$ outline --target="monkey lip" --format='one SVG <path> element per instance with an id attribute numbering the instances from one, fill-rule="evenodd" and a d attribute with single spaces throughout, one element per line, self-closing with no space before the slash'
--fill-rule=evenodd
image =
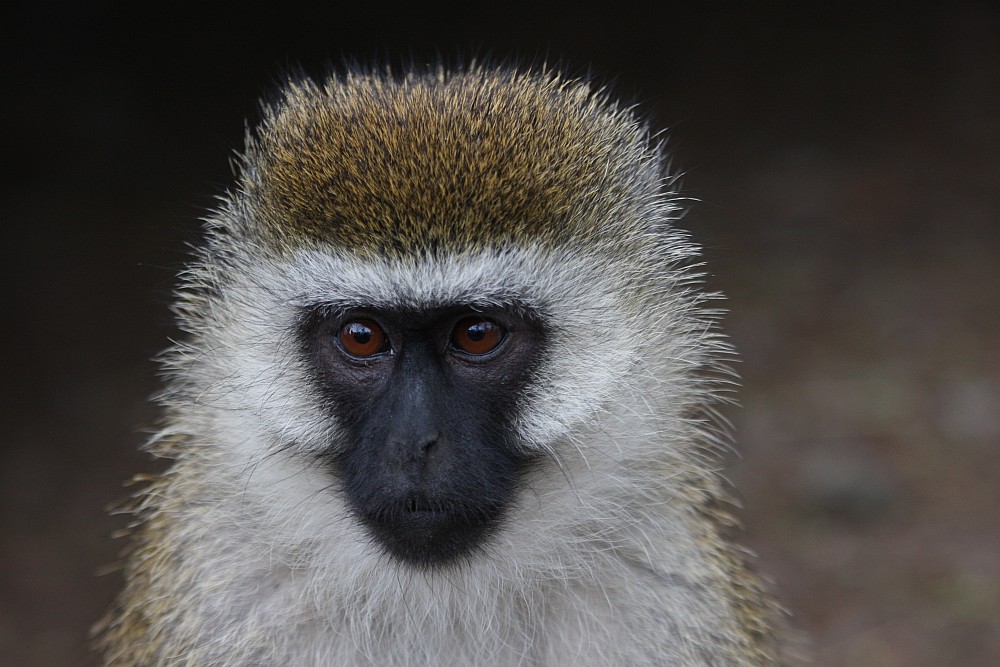
<path id="1" fill-rule="evenodd" d="M 435 538 L 470 531 L 470 534 L 477 534 L 480 528 L 493 523 L 502 512 L 502 508 L 486 504 L 482 505 L 468 502 L 457 502 L 452 499 L 431 497 L 423 494 L 413 494 L 389 504 L 368 515 L 369 521 L 380 525 L 383 529 L 401 536 L 417 534 Z"/>
<path id="2" fill-rule="evenodd" d="M 361 512 L 361 516 L 378 542 L 390 553 L 403 560 L 419 566 L 436 566 L 452 560 L 475 549 L 503 513 L 502 507 L 471 505 L 467 502 L 458 503 L 453 500 L 432 497 L 422 494 L 411 494 Z"/>
<path id="3" fill-rule="evenodd" d="M 411 496 L 400 503 L 402 511 L 408 514 L 414 514 L 418 515 L 425 514 L 434 514 L 443 511 L 442 503 L 435 503 L 423 496 Z"/>
<path id="4" fill-rule="evenodd" d="M 367 513 L 369 519 L 390 527 L 395 527 L 412 525 L 416 523 L 425 525 L 436 524 L 446 525 L 451 524 L 463 524 L 476 523 L 476 516 L 480 512 L 471 512 L 466 508 L 459 507 L 451 501 L 431 498 L 423 494 L 413 494 Z"/>

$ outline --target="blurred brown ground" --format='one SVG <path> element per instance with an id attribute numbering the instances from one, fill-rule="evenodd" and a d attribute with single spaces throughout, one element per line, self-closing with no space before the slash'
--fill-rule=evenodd
<path id="1" fill-rule="evenodd" d="M 154 466 L 136 450 L 155 414 L 145 399 L 157 386 L 151 358 L 173 332 L 166 306 L 173 274 L 184 260 L 183 243 L 197 237 L 197 218 L 228 180 L 227 159 L 241 143 L 244 119 L 256 116 L 255 100 L 291 62 L 321 75 L 324 59 L 449 55 L 457 51 L 526 58 L 562 56 L 571 67 L 592 66 L 667 132 L 688 195 L 699 200 L 683 223 L 704 245 L 713 285 L 729 295 L 727 328 L 742 355 L 742 408 L 730 410 L 742 455 L 727 471 L 742 497 L 748 540 L 799 626 L 811 636 L 817 666 L 1000 666 L 1000 235 L 1000 14 L 987 3 L 835 14 L 804 3 L 736 4 L 730 11 L 664 5 L 653 13 L 534 10 L 482 6 L 442 15 L 383 4 L 369 10 L 282 7 L 282 16 L 243 12 L 217 20 L 173 10 L 134 14 L 40 2 L 1 15 L 0 212 L 4 298 L 4 435 L 0 440 L 0 666 L 91 665 L 85 635 L 120 585 L 116 575 L 96 576 L 120 547 L 107 536 L 124 523 L 103 509 L 125 494 L 120 482 Z"/>

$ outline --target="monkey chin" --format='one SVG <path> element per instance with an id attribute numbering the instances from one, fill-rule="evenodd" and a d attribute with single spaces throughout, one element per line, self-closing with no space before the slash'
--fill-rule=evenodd
<path id="1" fill-rule="evenodd" d="M 487 539 L 501 524 L 507 504 L 498 502 L 483 503 L 473 507 L 466 501 L 460 505 L 427 497 L 421 494 L 414 494 L 403 499 L 357 511 L 359 516 L 377 545 L 389 556 L 412 566 L 424 569 L 440 568 L 458 563 L 480 550 Z"/>

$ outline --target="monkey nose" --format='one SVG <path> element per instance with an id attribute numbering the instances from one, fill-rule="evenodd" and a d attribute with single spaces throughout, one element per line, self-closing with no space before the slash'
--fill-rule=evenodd
<path id="1" fill-rule="evenodd" d="M 388 436 L 386 445 L 388 462 L 395 464 L 398 468 L 405 469 L 411 467 L 415 464 L 424 464 L 432 455 L 440 442 L 440 431 L 435 430 L 422 430 L 405 433 L 393 433 Z"/>

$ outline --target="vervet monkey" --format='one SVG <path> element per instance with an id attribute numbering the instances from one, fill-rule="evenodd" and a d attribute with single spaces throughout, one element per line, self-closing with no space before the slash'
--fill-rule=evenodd
<path id="1" fill-rule="evenodd" d="M 173 462 L 134 501 L 137 525 L 125 567 L 126 587 L 99 634 L 108 665 L 456 666 L 763 665 L 780 661 L 775 607 L 726 535 L 733 523 L 718 474 L 723 439 L 715 419 L 729 348 L 717 331 L 714 299 L 701 286 L 695 245 L 675 224 L 680 207 L 661 149 L 642 121 L 586 82 L 555 73 L 475 66 L 405 72 L 348 71 L 322 82 L 292 80 L 247 139 L 235 185 L 206 221 L 206 238 L 181 280 L 175 308 L 184 336 L 165 355 L 164 421 L 150 451 Z"/>

